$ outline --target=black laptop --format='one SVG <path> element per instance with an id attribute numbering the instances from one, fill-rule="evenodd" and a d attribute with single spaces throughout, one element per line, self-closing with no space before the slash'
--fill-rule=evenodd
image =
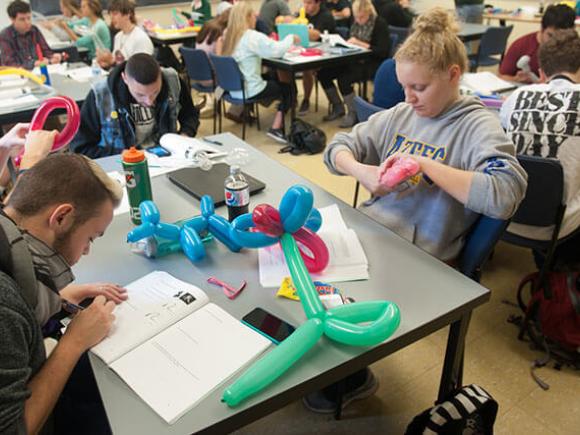
<path id="1" fill-rule="evenodd" d="M 193 168 L 189 167 L 180 169 L 167 174 L 171 182 L 172 182 L 199 200 L 205 195 L 209 195 L 213 198 L 216 208 L 225 204 L 224 183 L 230 172 L 229 165 L 221 163 L 214 165 L 209 171 L 205 171 L 199 168 Z M 242 172 L 248 182 L 250 191 L 250 195 L 260 192 L 266 187 L 264 183 L 251 176 L 244 172 Z"/>

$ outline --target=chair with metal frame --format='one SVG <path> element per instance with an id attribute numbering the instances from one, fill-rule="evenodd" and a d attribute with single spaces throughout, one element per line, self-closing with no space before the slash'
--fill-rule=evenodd
<path id="1" fill-rule="evenodd" d="M 206 52 L 202 50 L 185 47 L 180 47 L 179 51 L 181 54 L 191 83 L 191 87 L 200 93 L 214 94 L 216 89 L 216 81 L 212 65 Z M 220 130 L 221 132 L 221 113 L 217 99 L 214 97 L 213 133 L 217 134 L 217 121 L 219 115 Z"/>
<path id="2" fill-rule="evenodd" d="M 218 56 L 210 53 L 209 57 L 214 69 L 217 84 L 224 92 L 221 98 L 227 102 L 236 105 L 242 105 L 246 109 L 246 104 L 250 104 L 254 105 L 256 116 L 258 130 L 260 130 L 260 121 L 258 103 L 262 100 L 255 98 L 247 98 L 245 94 L 244 78 L 235 59 L 230 56 Z M 242 139 L 245 140 L 247 117 L 243 115 L 242 122 Z M 242 99 L 238 99 L 231 96 L 231 92 L 242 92 Z"/>
<path id="3" fill-rule="evenodd" d="M 555 249 L 561 243 L 576 235 L 580 229 L 563 238 L 558 238 L 566 208 L 564 193 L 564 174 L 562 166 L 559 160 L 525 155 L 518 155 L 518 161 L 528 174 L 528 184 L 525 196 L 518 209 L 512 219 L 512 223 L 542 227 L 553 227 L 550 240 L 536 240 L 515 234 L 507 229 L 502 238 L 506 242 L 546 253 L 544 261 L 539 273 L 537 285 L 541 286 L 548 272 L 553 266 Z"/>
<path id="4" fill-rule="evenodd" d="M 371 115 L 384 109 L 380 107 L 374 105 L 368 102 L 359 96 L 354 97 L 354 103 L 358 122 L 365 122 Z M 360 182 L 356 181 L 354 196 L 353 201 L 353 207 L 356 208 L 358 203 L 358 199 L 360 186 Z"/>
<path id="5" fill-rule="evenodd" d="M 508 39 L 513 29 L 513 25 L 511 26 L 488 27 L 481 39 L 477 53 L 469 56 L 470 66 L 470 72 L 476 72 L 479 66 L 491 66 L 499 64 L 503 58 L 507 45 Z"/>

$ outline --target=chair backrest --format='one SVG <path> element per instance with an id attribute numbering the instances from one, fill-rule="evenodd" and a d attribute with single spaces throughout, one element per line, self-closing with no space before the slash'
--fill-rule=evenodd
<path id="1" fill-rule="evenodd" d="M 358 122 L 365 122 L 371 115 L 384 109 L 380 107 L 374 105 L 368 102 L 359 96 L 356 96 L 354 99 L 355 110 L 357 115 Z"/>
<path id="2" fill-rule="evenodd" d="M 409 34 L 410 30 L 409 28 L 398 27 L 389 25 L 389 31 L 390 35 L 396 34 L 398 38 L 397 43 L 397 44 L 401 44 L 405 41 Z"/>
<path id="3" fill-rule="evenodd" d="M 243 91 L 243 76 L 235 59 L 229 56 L 219 56 L 211 54 L 209 56 L 214 69 L 217 85 L 227 92 L 239 91 Z"/>
<path id="4" fill-rule="evenodd" d="M 509 26 L 489 27 L 482 36 L 478 52 L 478 58 L 481 59 L 495 55 L 503 55 L 506 49 L 509 36 L 513 29 L 513 25 Z"/>
<path id="5" fill-rule="evenodd" d="M 564 205 L 564 175 L 562 166 L 558 160 L 526 155 L 518 155 L 517 158 L 521 165 L 526 171 L 528 175 L 528 183 L 525 196 L 518 209 L 511 220 L 516 223 L 537 226 L 545 226 L 558 225 L 562 218 Z"/>
<path id="6" fill-rule="evenodd" d="M 459 258 L 459 271 L 467 277 L 479 282 L 483 266 L 489 257 L 494 247 L 504 232 L 509 222 L 508 220 L 501 220 L 481 215 L 472 227 L 465 241 L 465 243 Z"/>
<path id="7" fill-rule="evenodd" d="M 214 72 L 207 53 L 202 50 L 185 47 L 180 47 L 179 50 L 183 58 L 188 76 L 193 81 L 214 81 Z"/>
<path id="8" fill-rule="evenodd" d="M 394 55 L 398 46 L 399 39 L 399 35 L 395 33 L 390 33 L 390 39 L 391 47 L 389 56 L 391 59 Z"/>

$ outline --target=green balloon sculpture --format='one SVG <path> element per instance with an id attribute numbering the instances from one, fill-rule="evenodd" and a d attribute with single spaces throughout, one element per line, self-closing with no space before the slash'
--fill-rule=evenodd
<path id="1" fill-rule="evenodd" d="M 353 303 L 326 310 L 320 299 L 296 242 L 295 237 L 313 253 L 319 253 L 323 257 L 326 249 L 326 261 L 319 270 L 324 268 L 328 261 L 328 252 L 322 240 L 314 233 L 321 225 L 320 213 L 313 207 L 313 196 L 311 190 L 305 186 L 295 185 L 287 191 L 282 199 L 279 211 L 268 205 L 260 205 L 255 208 L 252 215 L 248 214 L 240 216 L 234 221 L 230 236 L 241 246 L 252 248 L 264 247 L 280 242 L 294 284 L 308 320 L 296 330 L 293 334 L 255 363 L 232 384 L 225 390 L 222 400 L 229 406 L 233 407 L 262 390 L 280 376 L 316 344 L 323 334 L 337 342 L 354 346 L 373 346 L 389 338 L 400 325 L 400 311 L 396 304 L 388 301 L 370 301 Z"/>

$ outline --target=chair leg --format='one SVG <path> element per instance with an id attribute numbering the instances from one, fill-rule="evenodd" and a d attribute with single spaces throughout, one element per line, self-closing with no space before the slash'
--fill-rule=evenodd
<path id="1" fill-rule="evenodd" d="M 246 124 L 248 116 L 245 115 L 248 115 L 245 102 L 244 103 L 244 109 L 242 112 L 242 139 L 245 140 L 246 128 Z"/>
<path id="2" fill-rule="evenodd" d="M 315 92 L 315 112 L 318 112 L 319 96 L 319 84 L 317 76 L 315 74 L 315 82 L 314 86 Z"/>
<path id="3" fill-rule="evenodd" d="M 218 107 L 218 103 L 214 95 L 213 107 L 214 111 L 213 116 L 213 134 L 215 135 L 217 132 L 217 125 Z"/>
<path id="4" fill-rule="evenodd" d="M 260 121 L 259 110 L 259 105 L 260 104 L 256 103 L 253 105 L 255 106 L 256 118 L 257 130 L 260 131 L 261 131 Z"/>
<path id="5" fill-rule="evenodd" d="M 358 181 L 357 180 L 355 187 L 354 197 L 353 202 L 353 208 L 356 208 L 358 203 L 358 198 L 360 186 L 360 182 Z"/>

